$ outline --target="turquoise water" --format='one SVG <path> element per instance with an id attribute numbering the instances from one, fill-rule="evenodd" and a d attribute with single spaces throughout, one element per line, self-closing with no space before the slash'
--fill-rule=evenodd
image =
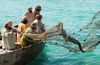
<path id="1" fill-rule="evenodd" d="M 73 32 L 80 28 L 80 27 L 84 25 L 94 16 L 96 12 L 100 10 L 100 0 L 3 0 L 1 1 L 0 2 L 0 25 L 1 23 L 0 27 L 2 27 L 5 22 L 9 20 L 13 20 L 14 22 L 14 24 L 18 24 L 20 22 L 20 18 L 30 5 L 31 6 L 34 8 L 36 5 L 40 5 L 42 6 L 42 10 L 41 13 L 43 16 L 43 21 L 48 29 L 50 27 L 61 21 L 62 22 L 64 23 L 64 28 L 66 29 L 67 33 L 71 35 L 72 33 Z M 68 50 L 64 48 L 57 46 L 46 44 L 45 48 L 44 49 L 38 57 L 34 60 L 30 61 L 27 65 L 100 65 L 100 44 L 93 52 L 83 53 L 79 52 L 79 53 L 68 52 Z M 75 35 L 73 36 L 80 40 L 82 39 L 80 39 L 82 34 L 86 34 L 84 33 L 83 33 L 80 35 Z"/>

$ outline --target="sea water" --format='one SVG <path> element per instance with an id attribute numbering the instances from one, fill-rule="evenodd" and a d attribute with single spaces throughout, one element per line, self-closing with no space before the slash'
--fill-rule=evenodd
<path id="1" fill-rule="evenodd" d="M 64 23 L 64 27 L 69 35 L 71 35 L 77 39 L 80 40 L 85 33 L 83 33 L 79 35 L 72 35 L 72 33 L 80 28 L 84 25 L 89 22 L 96 13 L 96 12 L 100 10 L 100 0 L 0 0 L 0 28 L 2 28 L 5 22 L 9 21 L 7 20 L 12 20 L 14 25 L 19 23 L 21 17 L 27 9 L 28 7 L 32 6 L 33 8 L 34 9 L 36 5 L 41 5 L 42 7 L 42 9 L 41 14 L 43 15 L 43 19 L 42 20 L 46 27 L 46 28 L 50 28 L 51 27 L 59 22 L 63 22 Z M 59 46 L 51 45 L 46 43 L 45 47 L 41 53 L 37 57 L 35 60 L 31 60 L 27 65 L 100 65 L 100 45 L 98 45 L 96 49 L 92 52 L 83 53 L 79 52 L 78 53 L 70 52 L 65 48 Z"/>

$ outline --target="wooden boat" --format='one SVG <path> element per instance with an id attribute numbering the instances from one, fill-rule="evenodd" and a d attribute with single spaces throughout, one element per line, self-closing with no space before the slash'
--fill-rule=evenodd
<path id="1" fill-rule="evenodd" d="M 32 59 L 33 59 L 41 52 L 45 45 L 45 43 L 37 43 L 39 42 L 36 43 L 30 47 L 28 48 L 22 48 L 11 51 L 9 51 L 5 50 L 5 51 L 1 49 L 0 50 L 0 65 L 24 65 L 29 61 Z"/>
<path id="2" fill-rule="evenodd" d="M 30 47 L 26 48 L 22 48 L 16 49 L 12 51 L 8 51 L 6 50 L 0 49 L 0 65 L 24 65 L 29 61 L 32 59 L 33 59 L 41 52 L 45 45 L 45 43 L 43 42 L 38 42 L 38 41 L 35 43 Z M 59 25 L 60 29 L 58 30 L 56 28 L 54 29 L 58 31 L 56 31 L 57 32 L 59 31 L 60 33 L 63 27 L 61 26 L 63 26 L 60 22 L 60 27 Z M 54 28 L 51 28 L 49 31 L 49 33 L 54 33 L 55 31 L 52 31 Z M 16 25 L 16 27 L 17 27 L 17 26 Z M 57 26 L 57 28 L 58 28 L 58 27 Z M 1 37 L 1 36 L 0 35 L 0 37 Z M 1 44 L 1 43 L 0 42 L 0 44 Z"/>
<path id="3" fill-rule="evenodd" d="M 29 60 L 36 58 L 34 57 L 38 57 L 36 56 L 41 52 L 45 45 L 45 43 L 41 42 L 35 42 L 37 43 L 33 43 L 35 44 L 30 47 L 26 48 L 21 48 L 10 51 L 6 50 L 0 49 L 0 65 L 24 65 L 28 63 L 28 61 L 31 61 Z M 1 38 L 1 31 L 0 33 L 0 40 Z M 16 25 L 15 27 L 17 27 Z M 1 46 L 1 42 L 0 44 Z"/>

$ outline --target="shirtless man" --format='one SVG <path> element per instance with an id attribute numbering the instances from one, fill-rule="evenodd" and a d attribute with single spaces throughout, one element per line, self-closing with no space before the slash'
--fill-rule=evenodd
<path id="1" fill-rule="evenodd" d="M 34 10 L 33 12 L 32 7 L 29 7 L 27 13 L 26 11 L 24 15 L 27 19 L 28 21 L 28 25 L 29 27 L 31 23 L 36 19 L 36 15 L 40 14 L 41 8 L 41 6 L 37 5 Z"/>

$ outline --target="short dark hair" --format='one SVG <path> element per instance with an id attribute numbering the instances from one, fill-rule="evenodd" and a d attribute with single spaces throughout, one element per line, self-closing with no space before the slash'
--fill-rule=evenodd
<path id="1" fill-rule="evenodd" d="M 41 6 L 39 5 L 38 4 L 35 8 L 36 11 L 41 11 Z"/>
<path id="2" fill-rule="evenodd" d="M 28 20 L 25 18 L 21 20 L 21 23 L 26 24 L 28 23 Z"/>
<path id="3" fill-rule="evenodd" d="M 4 26 L 4 28 L 8 29 L 8 24 L 11 23 L 12 23 L 12 21 L 8 21 Z"/>
<path id="4" fill-rule="evenodd" d="M 29 7 L 28 10 L 32 8 L 33 7 Z"/>
<path id="5" fill-rule="evenodd" d="M 36 18 L 37 19 L 39 20 L 42 19 L 42 15 L 37 15 Z"/>

